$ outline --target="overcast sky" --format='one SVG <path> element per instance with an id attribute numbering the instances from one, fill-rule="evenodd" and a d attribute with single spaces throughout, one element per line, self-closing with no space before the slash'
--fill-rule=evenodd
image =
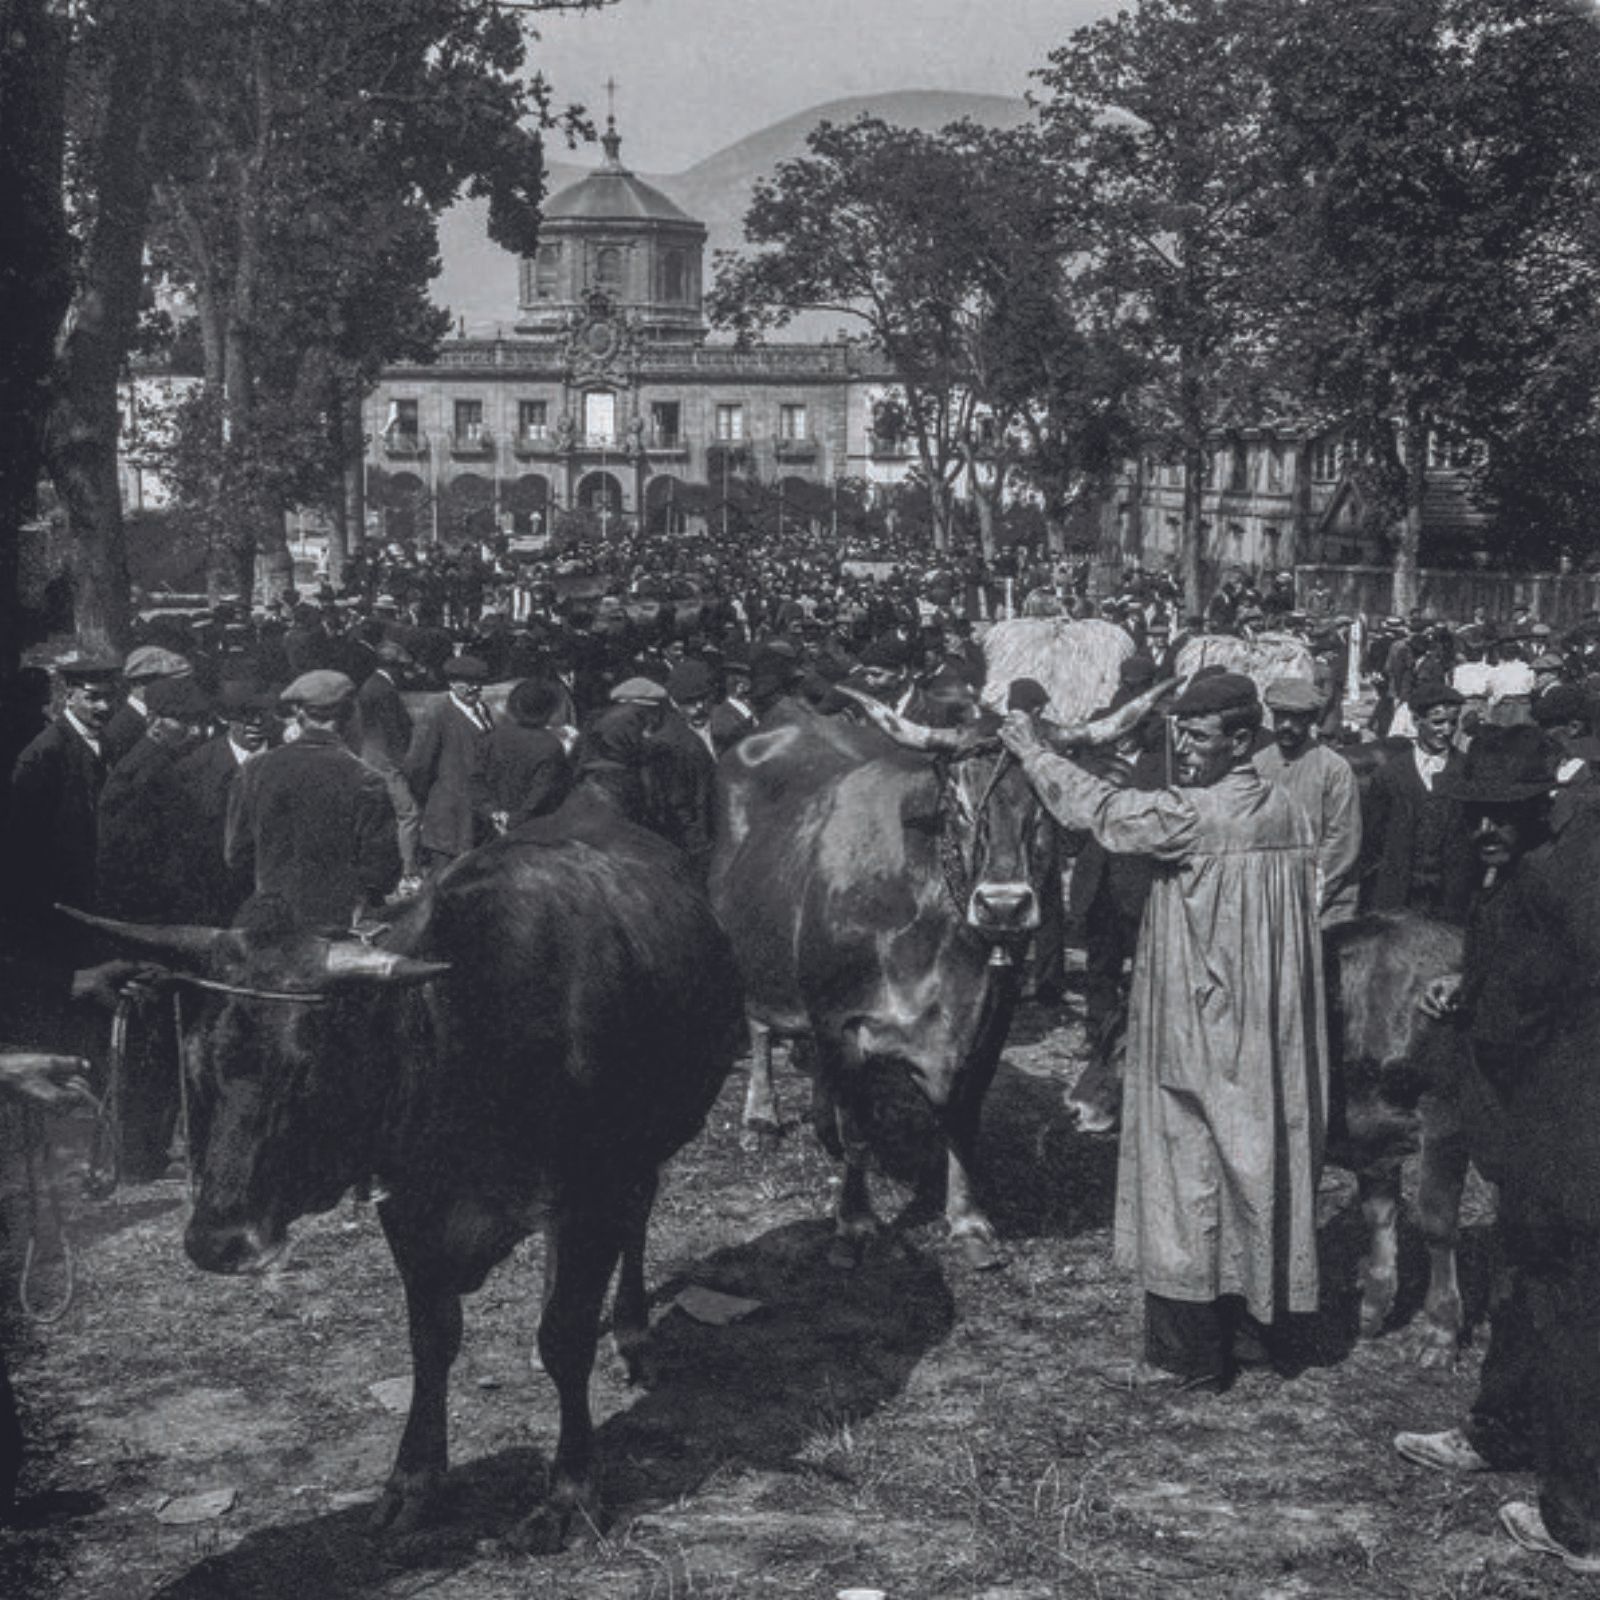
<path id="1" fill-rule="evenodd" d="M 1028 88 L 1027 73 L 1077 26 L 1118 9 L 1117 0 L 624 0 L 601 13 L 555 14 L 538 19 L 543 37 L 534 54 L 562 102 L 581 101 L 603 121 L 608 75 L 617 79 L 617 115 L 631 165 L 659 172 L 678 171 L 758 128 L 833 98 L 890 90 L 931 88 L 1020 95 Z"/>

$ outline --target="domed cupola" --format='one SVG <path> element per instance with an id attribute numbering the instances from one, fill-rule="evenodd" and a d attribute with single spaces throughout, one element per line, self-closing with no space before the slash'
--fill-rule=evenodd
<path id="1" fill-rule="evenodd" d="M 707 230 L 659 190 L 622 166 L 614 117 L 608 117 L 602 144 L 606 156 L 601 166 L 546 201 L 537 254 L 521 263 L 518 333 L 555 335 L 563 333 L 604 305 L 646 341 L 700 341 L 705 333 L 702 305 L 703 259 Z"/>

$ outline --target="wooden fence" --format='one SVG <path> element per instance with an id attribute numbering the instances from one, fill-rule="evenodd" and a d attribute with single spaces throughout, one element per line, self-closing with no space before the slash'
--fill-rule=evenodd
<path id="1" fill-rule="evenodd" d="M 1600 574 L 1550 573 L 1520 574 L 1482 570 L 1422 569 L 1419 573 L 1419 604 L 1427 615 L 1456 622 L 1471 619 L 1480 608 L 1488 620 L 1508 620 L 1519 607 L 1526 607 L 1534 620 L 1568 628 L 1600 607 Z M 1366 566 L 1302 565 L 1295 568 L 1297 604 L 1327 614 L 1391 615 L 1394 574 L 1390 567 Z"/>

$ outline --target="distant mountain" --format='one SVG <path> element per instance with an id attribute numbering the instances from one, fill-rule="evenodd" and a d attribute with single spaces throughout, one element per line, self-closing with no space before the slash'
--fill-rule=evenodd
<path id="1" fill-rule="evenodd" d="M 652 174 L 638 165 L 649 153 L 623 145 L 623 161 L 707 227 L 707 285 L 715 250 L 742 247 L 742 222 L 754 184 L 780 162 L 802 154 L 808 134 L 821 121 L 845 122 L 867 113 L 896 124 L 931 131 L 965 118 L 990 127 L 1014 127 L 1032 115 L 1021 98 L 927 90 L 909 90 L 886 95 L 854 97 L 829 102 L 756 131 L 677 174 Z M 487 239 L 487 202 L 464 200 L 441 218 L 440 237 L 443 268 L 433 285 L 434 301 L 450 309 L 469 334 L 487 335 L 499 328 L 509 332 L 517 314 L 517 260 Z M 552 194 L 585 175 L 593 165 L 551 159 L 549 190 Z M 833 330 L 832 321 L 809 317 L 798 319 L 785 334 L 790 339 L 824 338 Z"/>

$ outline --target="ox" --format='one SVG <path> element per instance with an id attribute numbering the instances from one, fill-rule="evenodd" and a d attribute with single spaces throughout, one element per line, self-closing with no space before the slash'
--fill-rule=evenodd
<path id="1" fill-rule="evenodd" d="M 1392 1312 L 1398 1289 L 1398 1221 L 1402 1162 L 1410 1153 L 1422 1152 L 1416 1218 L 1430 1254 L 1430 1277 L 1418 1339 L 1418 1360 L 1430 1368 L 1454 1362 L 1464 1318 L 1456 1267 L 1459 1209 L 1468 1165 L 1454 1107 L 1462 1041 L 1456 1030 L 1425 1017 L 1417 1003 L 1430 981 L 1460 970 L 1461 930 L 1411 913 L 1374 913 L 1329 930 L 1325 938 L 1330 1057 L 1333 1064 L 1327 1160 L 1354 1173 L 1371 1239 L 1361 1267 L 1360 1329 L 1364 1338 L 1378 1336 Z M 1105 1041 L 1066 1098 L 1083 1131 L 1110 1131 L 1117 1119 L 1121 1036 Z"/>
<path id="2" fill-rule="evenodd" d="M 621 1257 L 612 1332 L 632 1376 L 646 1328 L 644 1238 L 661 1165 L 699 1131 L 735 1056 L 741 1028 L 738 983 L 727 940 L 678 854 L 652 835 L 575 806 L 461 858 L 370 947 L 294 934 L 97 924 L 202 983 L 184 1021 L 194 1203 L 184 1242 L 192 1261 L 209 1272 L 258 1270 L 279 1251 L 294 1218 L 333 1207 L 351 1186 L 372 1179 L 385 1193 L 377 1211 L 405 1288 L 414 1377 L 412 1404 L 377 1521 L 403 1531 L 418 1525 L 447 1466 L 446 1385 L 463 1334 L 461 1300 L 541 1222 L 547 1238 L 545 1297 L 537 1345 L 559 1397 L 560 1430 L 545 1500 L 512 1536 L 522 1549 L 557 1548 L 575 1514 L 598 1518 L 588 1392 L 606 1289 Z"/>
<path id="3" fill-rule="evenodd" d="M 818 1132 L 836 1133 L 845 1168 L 836 1206 L 834 1260 L 851 1263 L 878 1228 L 867 1185 L 864 1068 L 876 1061 L 907 1069 L 930 1108 L 947 1150 L 945 1214 L 951 1235 L 973 1266 L 993 1266 L 1001 1260 L 995 1233 L 975 1191 L 975 1155 L 982 1101 L 998 1065 L 1021 984 L 1014 958 L 1038 924 L 1042 812 L 1021 769 L 994 745 L 906 724 L 885 709 L 854 696 L 876 728 L 785 702 L 719 761 L 715 844 L 710 872 L 712 900 L 733 941 L 753 1024 L 807 1042 L 814 1062 Z M 1148 696 L 1101 725 L 1077 731 L 1085 739 L 1110 740 L 1148 708 Z M 749 1111 L 771 1103 L 770 1056 L 754 1051 Z"/>

